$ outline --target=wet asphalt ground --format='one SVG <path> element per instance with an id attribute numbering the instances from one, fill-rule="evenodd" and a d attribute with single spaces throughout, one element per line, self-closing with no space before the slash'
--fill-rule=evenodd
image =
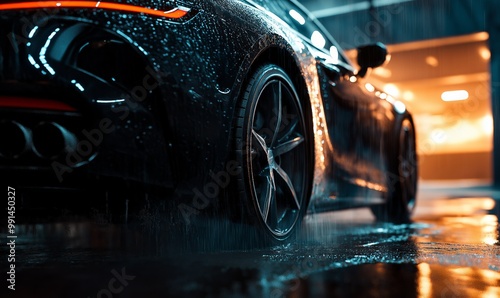
<path id="1" fill-rule="evenodd" d="M 221 237 L 213 237 L 213 243 L 206 242 L 207 234 L 216 226 L 224 233 L 223 223 L 212 223 L 205 229 L 192 229 L 184 227 L 180 233 L 169 234 L 161 228 L 156 214 L 143 214 L 142 221 L 130 224 L 111 223 L 96 214 L 88 217 L 62 217 L 47 223 L 16 223 L 15 262 L 7 261 L 10 251 L 8 234 L 4 223 L 0 235 L 3 242 L 0 261 L 2 276 L 0 297 L 500 297 L 500 251 L 499 240 L 500 192 L 486 185 L 462 183 L 422 183 L 412 224 L 376 223 L 368 208 L 308 215 L 298 238 L 293 243 L 267 248 L 229 250 L 218 246 Z M 11 264 L 15 264 L 15 291 L 6 288 L 12 284 L 7 281 Z"/>

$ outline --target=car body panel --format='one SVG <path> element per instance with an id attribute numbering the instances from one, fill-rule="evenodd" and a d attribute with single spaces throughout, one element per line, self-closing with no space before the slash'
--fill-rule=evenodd
<path id="1" fill-rule="evenodd" d="M 120 11 L 94 9 L 64 8 L 33 10 L 6 10 L 0 12 L 1 43 L 0 99 L 8 97 L 52 98 L 74 107 L 78 113 L 59 113 L 11 108 L 0 110 L 2 119 L 21 121 L 32 129 L 41 121 L 51 121 L 61 116 L 75 130 L 78 138 L 89 143 L 92 148 L 86 151 L 82 147 L 55 160 L 39 160 L 31 153 L 27 152 L 22 160 L 1 160 L 0 174 L 28 187 L 78 187 L 91 181 L 111 179 L 120 185 L 130 181 L 174 189 L 179 196 L 192 194 L 194 190 L 211 182 L 213 174 L 224 170 L 227 162 L 234 159 L 232 141 L 235 111 L 245 79 L 260 61 L 283 62 L 284 58 L 271 55 L 274 48 L 288 56 L 297 72 L 292 74 L 307 90 L 308 97 L 303 99 L 309 106 L 313 124 L 315 161 L 311 207 L 322 210 L 341 206 L 382 202 L 389 187 L 387 161 L 395 141 L 397 125 L 409 112 L 394 108 L 395 100 L 378 90 L 368 91 L 356 77 L 356 72 L 338 45 L 310 15 L 296 2 L 217 0 L 209 1 L 183 0 L 174 2 L 167 1 L 165 7 L 181 7 L 190 11 L 185 17 L 177 19 Z M 286 10 L 278 10 L 278 4 L 295 9 L 303 15 L 310 29 L 299 32 L 294 20 L 284 17 Z M 326 45 L 322 48 L 306 34 L 312 30 L 322 32 Z M 157 2 L 127 1 L 132 5 L 157 8 Z M 331 46 L 338 50 L 338 57 L 331 58 Z"/>

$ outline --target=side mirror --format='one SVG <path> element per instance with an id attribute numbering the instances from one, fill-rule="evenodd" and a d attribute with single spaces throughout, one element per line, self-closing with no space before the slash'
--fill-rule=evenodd
<path id="1" fill-rule="evenodd" d="M 357 49 L 357 62 L 361 68 L 358 73 L 358 76 L 363 77 L 366 75 L 368 68 L 374 68 L 378 67 L 382 65 L 386 62 L 388 53 L 386 46 L 379 42 L 378 43 L 359 47 Z"/>

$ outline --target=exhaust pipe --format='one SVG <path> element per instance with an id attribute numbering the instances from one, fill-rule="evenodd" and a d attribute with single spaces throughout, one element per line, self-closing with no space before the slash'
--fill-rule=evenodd
<path id="1" fill-rule="evenodd" d="M 0 145 L 0 156 L 5 158 L 12 159 L 16 159 L 30 148 L 32 144 L 32 139 L 30 130 L 21 124 L 15 121 L 9 120 L 4 121 L 0 122 L 0 136 L 1 140 Z"/>
<path id="2" fill-rule="evenodd" d="M 32 134 L 33 144 L 33 152 L 38 156 L 45 159 L 55 159 L 65 154 L 74 152 L 77 145 L 77 139 L 75 135 L 59 124 L 54 122 L 40 122 L 33 130 Z"/>

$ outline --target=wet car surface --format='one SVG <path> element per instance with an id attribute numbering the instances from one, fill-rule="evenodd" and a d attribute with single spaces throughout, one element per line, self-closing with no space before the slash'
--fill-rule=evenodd
<path id="1" fill-rule="evenodd" d="M 16 290 L 7 292 L 8 297 L 171 297 L 426 297 L 498 297 L 500 293 L 500 256 L 499 241 L 500 192 L 487 186 L 477 187 L 462 187 L 458 185 L 424 184 L 420 190 L 419 199 L 412 224 L 377 223 L 368 209 L 360 209 L 329 213 L 307 215 L 299 238 L 290 244 L 263 248 L 228 250 L 215 241 L 220 238 L 209 234 L 215 224 L 223 232 L 224 222 L 206 222 L 201 226 L 182 226 L 177 232 L 169 232 L 175 224 L 161 226 L 155 214 L 146 212 L 141 220 L 125 224 L 109 223 L 93 213 L 76 219 L 68 213 L 51 222 L 32 224 L 19 224 L 16 251 Z M 4 278 L 2 290 L 5 294 L 7 283 Z M 1 238 L 6 239 L 6 231 L 2 230 Z M 2 270 L 7 268 L 2 257 Z"/>
<path id="2" fill-rule="evenodd" d="M 418 160 L 412 114 L 401 101 L 366 81 L 369 72 L 389 61 L 388 48 L 380 42 L 357 47 L 356 66 L 351 63 L 330 33 L 296 0 L 230 0 L 134 1 L 114 0 L 107 1 L 10 1 L 0 4 L 0 137 L 8 141 L 0 143 L 0 180 L 33 193 L 22 198 L 31 203 L 61 208 L 68 200 L 51 201 L 52 196 L 64 196 L 65 191 L 81 192 L 110 193 L 117 199 L 138 188 L 171 201 L 189 224 L 192 215 L 208 211 L 249 227 L 240 241 L 269 245 L 282 244 L 296 236 L 304 216 L 311 207 L 316 212 L 369 206 L 379 220 L 408 221 L 415 203 L 418 174 Z M 108 200 L 101 196 L 95 203 L 102 207 Z M 30 205 L 22 201 L 16 208 Z"/>

